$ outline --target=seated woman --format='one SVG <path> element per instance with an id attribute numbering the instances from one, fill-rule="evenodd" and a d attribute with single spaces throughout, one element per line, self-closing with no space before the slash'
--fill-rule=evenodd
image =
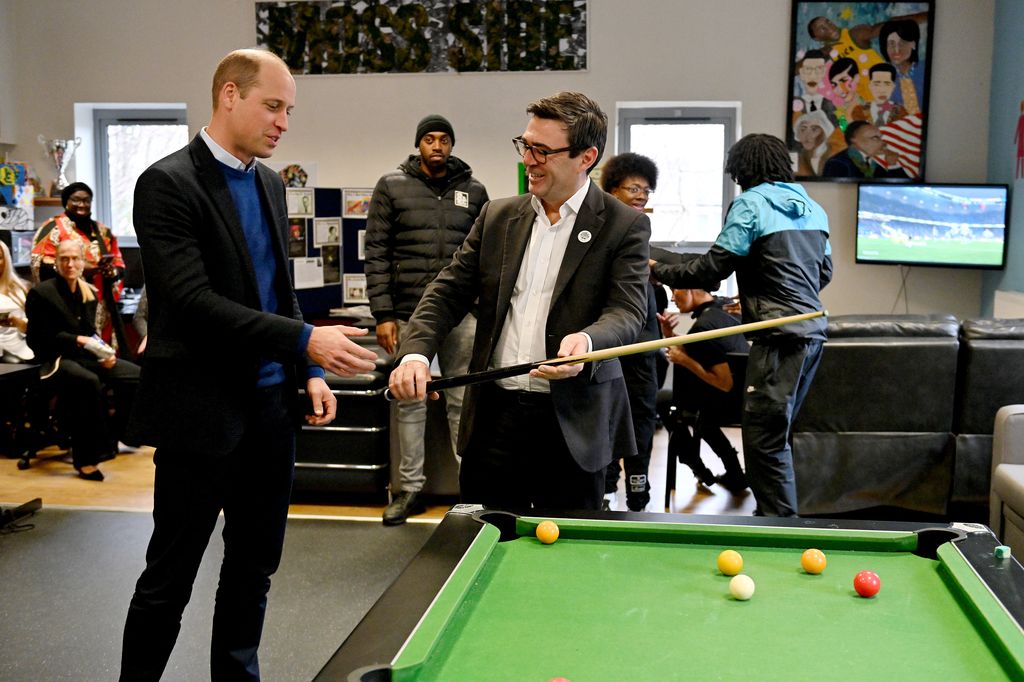
<path id="1" fill-rule="evenodd" d="M 105 392 L 106 385 L 114 389 L 116 414 L 120 424 L 126 421 L 139 376 L 139 367 L 128 361 L 118 359 L 113 350 L 96 335 L 95 320 L 97 298 L 94 288 L 82 278 L 85 261 L 85 247 L 80 239 L 67 239 L 58 244 L 56 254 L 57 277 L 42 282 L 28 292 L 26 308 L 29 321 L 27 340 L 39 362 L 44 363 L 43 376 L 51 375 L 56 387 L 62 426 L 71 437 L 73 461 L 80 478 L 100 482 L 105 479 L 97 464 L 114 456 L 121 429 L 111 422 Z"/>
<path id="2" fill-rule="evenodd" d="M 25 313 L 25 306 L 28 287 L 27 283 L 20 278 L 15 271 L 9 249 L 4 242 L 0 241 L 0 362 L 13 363 L 22 363 L 33 359 L 33 353 L 26 341 L 27 321 Z"/>
<path id="3" fill-rule="evenodd" d="M 84 275 L 98 293 L 96 326 L 104 340 L 110 344 L 114 339 L 121 354 L 128 352 L 122 321 L 117 313 L 117 302 L 121 295 L 121 280 L 124 274 L 125 266 L 116 237 L 108 226 L 93 220 L 91 215 L 93 192 L 86 183 L 76 182 L 68 185 L 60 195 L 65 212 L 46 221 L 35 234 L 31 258 L 33 278 L 36 282 L 48 280 L 56 276 L 56 255 L 58 244 L 67 239 L 79 240 L 83 244 L 85 257 Z"/>

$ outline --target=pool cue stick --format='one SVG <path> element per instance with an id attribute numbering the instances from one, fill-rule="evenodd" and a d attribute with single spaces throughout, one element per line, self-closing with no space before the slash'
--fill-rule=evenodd
<path id="1" fill-rule="evenodd" d="M 426 387 L 427 393 L 520 375 L 542 366 L 555 366 L 593 362 L 724 337 L 737 334 L 743 334 L 816 318 L 829 316 L 826 309 L 812 312 L 799 314 L 678 336 L 612 347 L 575 355 L 491 369 L 428 381 Z M 389 389 L 385 389 L 386 400 L 393 400 Z"/>

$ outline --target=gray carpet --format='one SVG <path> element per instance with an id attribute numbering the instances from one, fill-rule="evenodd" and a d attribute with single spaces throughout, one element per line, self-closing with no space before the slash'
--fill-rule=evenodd
<path id="1" fill-rule="evenodd" d="M 27 522 L 36 525 L 32 530 L 0 536 L 0 680 L 115 680 L 118 675 L 122 628 L 134 584 L 142 568 L 152 523 L 149 514 L 49 509 L 45 507 Z M 377 522 L 290 519 L 281 568 L 273 580 L 260 655 L 264 680 L 310 680 L 388 585 L 419 550 L 435 527 L 429 524 L 410 524 L 388 528 Z M 207 551 L 164 680 L 208 680 L 208 652 L 214 596 L 222 550 L 219 525 Z"/>

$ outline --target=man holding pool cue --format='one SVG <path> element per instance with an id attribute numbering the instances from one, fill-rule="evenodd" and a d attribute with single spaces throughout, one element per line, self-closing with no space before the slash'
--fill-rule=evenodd
<path id="1" fill-rule="evenodd" d="M 730 206 L 723 229 L 708 252 L 675 265 L 651 262 L 653 277 L 673 288 L 703 288 L 715 285 L 735 271 L 737 275 L 744 323 L 821 310 L 820 291 L 833 277 L 827 214 L 794 180 L 788 151 L 781 139 L 765 134 L 750 134 L 738 141 L 729 151 L 725 169 L 743 191 Z M 791 427 L 809 389 L 821 357 L 828 321 L 823 317 L 817 317 L 752 335 L 745 383 L 742 422 L 743 453 L 748 481 L 758 503 L 754 514 L 770 516 L 797 516 L 798 501 L 791 445 Z"/>
<path id="2" fill-rule="evenodd" d="M 568 356 L 631 343 L 637 339 L 645 317 L 649 219 L 598 188 L 587 176 L 601 158 L 607 135 L 607 117 L 593 100 L 579 93 L 565 92 L 531 103 L 526 131 L 512 141 L 526 168 L 530 187 L 527 195 L 492 201 L 485 206 L 462 247 L 427 289 L 409 322 L 410 333 L 402 348 L 401 364 L 391 373 L 390 390 L 397 399 L 426 399 L 430 357 L 436 353 L 437 343 L 478 299 L 478 320 L 470 371 L 521 364 L 543 357 Z M 464 501 L 498 508 L 599 509 L 603 498 L 604 470 L 613 457 L 636 452 L 622 368 L 615 358 L 599 362 L 536 367 L 526 374 L 471 386 L 465 396 L 459 437 L 461 494 Z"/>

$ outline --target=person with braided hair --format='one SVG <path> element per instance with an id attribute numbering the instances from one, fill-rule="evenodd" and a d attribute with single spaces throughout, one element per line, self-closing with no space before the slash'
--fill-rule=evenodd
<path id="1" fill-rule="evenodd" d="M 827 213 L 794 180 L 787 149 L 782 140 L 767 134 L 749 134 L 730 148 L 725 169 L 743 191 L 729 208 L 724 227 L 709 251 L 674 265 L 650 261 L 654 277 L 673 288 L 717 288 L 719 282 L 735 271 L 739 287 L 743 321 L 747 323 L 821 310 L 820 291 L 832 278 L 832 264 Z M 743 448 L 748 481 L 757 501 L 756 514 L 771 516 L 797 516 L 797 495 L 791 448 L 791 427 L 810 386 L 819 363 L 828 322 L 820 317 L 752 334 L 747 368 L 742 421 Z"/>

